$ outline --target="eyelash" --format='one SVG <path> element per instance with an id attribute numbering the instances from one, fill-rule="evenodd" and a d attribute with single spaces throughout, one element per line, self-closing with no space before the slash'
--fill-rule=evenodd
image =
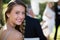
<path id="1" fill-rule="evenodd" d="M 16 14 L 19 14 L 19 12 L 16 12 Z M 22 14 L 25 14 L 23 11 Z"/>

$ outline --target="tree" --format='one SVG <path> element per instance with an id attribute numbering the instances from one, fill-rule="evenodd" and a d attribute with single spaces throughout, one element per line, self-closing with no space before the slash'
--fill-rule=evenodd
<path id="1" fill-rule="evenodd" d="M 11 0 L 2 0 L 4 4 L 5 3 L 7 3 Z"/>
<path id="2" fill-rule="evenodd" d="M 2 5 L 2 0 L 0 0 L 0 24 L 3 25 L 4 23 L 3 24 L 3 19 L 2 8 L 3 10 Z"/>
<path id="3" fill-rule="evenodd" d="M 30 0 L 21 0 L 26 4 L 30 4 Z"/>

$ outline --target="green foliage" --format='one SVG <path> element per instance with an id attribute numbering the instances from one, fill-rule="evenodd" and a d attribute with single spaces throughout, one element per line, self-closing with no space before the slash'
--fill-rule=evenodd
<path id="1" fill-rule="evenodd" d="M 43 15 L 44 9 L 45 11 L 46 3 L 42 4 L 40 4 L 40 14 Z"/>
<path id="2" fill-rule="evenodd" d="M 22 0 L 24 3 L 29 4 L 30 4 L 30 0 Z M 12 0 L 3 0 L 3 3 L 7 3 Z"/>
<path id="3" fill-rule="evenodd" d="M 30 0 L 22 0 L 24 3 L 29 4 L 30 4 Z"/>
<path id="4" fill-rule="evenodd" d="M 46 3 L 41 4 L 39 5 L 40 7 L 40 13 L 38 14 L 41 14 L 37 16 L 39 16 L 40 23 L 42 20 L 42 18 L 44 10 L 46 6 Z"/>
<path id="5" fill-rule="evenodd" d="M 11 0 L 3 0 L 3 3 L 7 3 Z"/>
<path id="6" fill-rule="evenodd" d="M 3 4 L 3 12 L 2 10 L 3 15 L 3 19 L 4 21 L 1 22 L 3 23 L 4 22 L 3 26 L 5 24 L 5 12 L 8 4 Z"/>

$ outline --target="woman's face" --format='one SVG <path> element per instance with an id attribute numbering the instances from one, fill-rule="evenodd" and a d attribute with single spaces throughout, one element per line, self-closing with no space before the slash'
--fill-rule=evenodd
<path id="1" fill-rule="evenodd" d="M 48 6 L 51 8 L 52 8 L 54 4 L 51 2 L 49 4 L 48 2 Z"/>
<path id="2" fill-rule="evenodd" d="M 21 5 L 18 5 L 14 6 L 10 13 L 7 13 L 8 18 L 8 22 L 9 21 L 14 24 L 19 25 L 21 25 L 24 20 L 25 16 L 25 7 Z"/>
<path id="3" fill-rule="evenodd" d="M 60 5 L 60 0 L 58 1 L 58 5 Z"/>

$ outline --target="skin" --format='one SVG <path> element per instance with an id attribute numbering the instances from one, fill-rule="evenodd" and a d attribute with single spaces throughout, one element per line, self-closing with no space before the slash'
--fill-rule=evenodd
<path id="1" fill-rule="evenodd" d="M 48 3 L 48 5 L 51 9 L 54 4 L 53 2 L 52 2 Z"/>
<path id="2" fill-rule="evenodd" d="M 14 7 L 10 13 L 11 14 L 7 14 L 7 15 L 9 19 L 8 18 L 9 22 L 10 23 L 13 25 L 17 25 L 15 24 L 20 25 L 21 25 L 25 17 L 25 8 L 23 6 L 19 5 L 18 5 Z"/>
<path id="3" fill-rule="evenodd" d="M 32 9 L 30 10 L 29 11 L 29 15 L 33 16 L 31 17 L 34 18 L 35 16 Z"/>
<path id="4" fill-rule="evenodd" d="M 60 0 L 58 1 L 58 5 L 60 5 Z"/>
<path id="5" fill-rule="evenodd" d="M 17 25 L 21 25 L 24 20 L 25 16 L 25 7 L 24 7 L 22 5 L 18 5 L 14 6 L 10 13 L 5 14 L 8 16 L 7 24 L 6 22 L 7 26 L 5 30 L 5 27 L 2 33 L 1 40 L 4 38 L 7 33 L 8 32 L 10 31 L 8 30 L 12 30 L 9 35 L 8 34 L 7 40 L 23 40 L 23 36 L 22 33 L 21 33 L 15 29 L 16 24 Z"/>

